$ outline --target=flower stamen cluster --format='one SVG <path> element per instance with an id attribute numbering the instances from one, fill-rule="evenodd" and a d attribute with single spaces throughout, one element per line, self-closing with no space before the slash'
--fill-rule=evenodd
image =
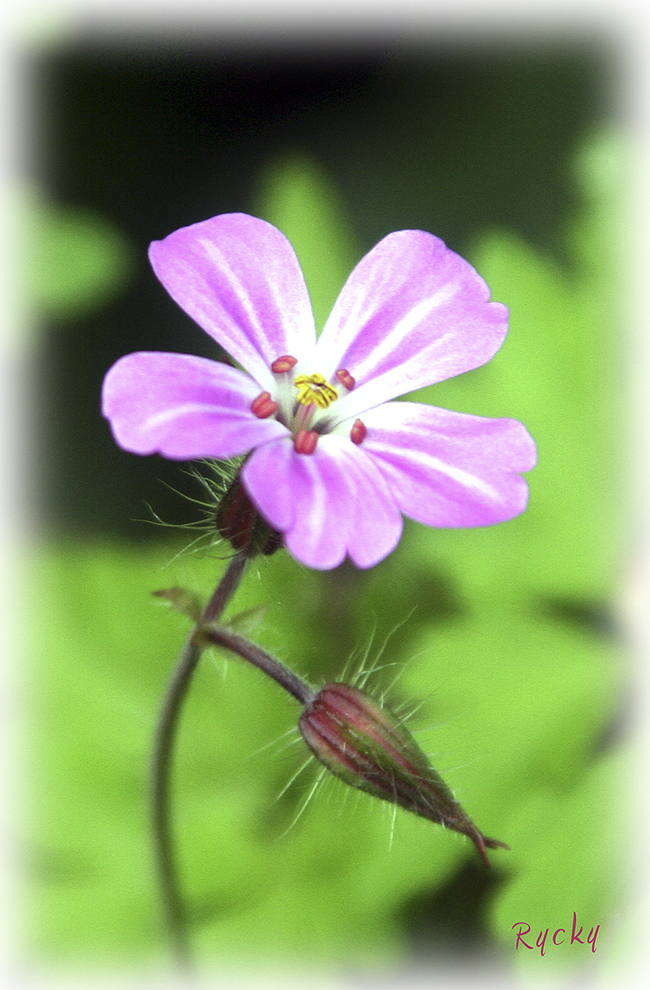
<path id="1" fill-rule="evenodd" d="M 290 374 L 298 363 L 297 359 L 290 355 L 283 355 L 272 362 L 270 368 L 276 380 L 277 399 L 268 391 L 262 391 L 251 403 L 251 410 L 258 419 L 266 419 L 273 417 L 290 429 L 295 451 L 300 454 L 312 455 L 316 449 L 319 436 L 329 433 L 333 421 L 326 417 L 320 417 L 319 413 L 328 410 L 339 397 L 339 388 L 343 388 L 347 392 L 352 391 L 356 383 L 349 371 L 343 368 L 338 369 L 335 374 L 338 388 L 321 373 L 299 374 L 290 381 Z M 367 431 L 361 420 L 356 420 L 350 430 L 350 438 L 356 446 L 362 443 Z"/>

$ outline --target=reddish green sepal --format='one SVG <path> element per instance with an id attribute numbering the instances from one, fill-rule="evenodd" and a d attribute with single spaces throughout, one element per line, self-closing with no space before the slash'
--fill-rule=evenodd
<path id="1" fill-rule="evenodd" d="M 259 554 L 267 556 L 276 552 L 283 544 L 282 535 L 270 527 L 256 510 L 237 475 L 223 497 L 216 512 L 215 519 L 216 528 L 222 537 L 228 541 L 235 550 L 245 552 L 246 556 L 253 557 Z"/>
<path id="2" fill-rule="evenodd" d="M 366 693 L 343 683 L 332 683 L 321 689 L 311 703 L 306 706 L 299 721 L 301 734 L 316 757 L 335 775 L 350 785 L 467 836 L 474 842 L 486 866 L 491 866 L 486 852 L 487 848 L 510 848 L 503 843 L 485 836 L 478 830 L 402 723 L 386 708 L 380 705 Z"/>

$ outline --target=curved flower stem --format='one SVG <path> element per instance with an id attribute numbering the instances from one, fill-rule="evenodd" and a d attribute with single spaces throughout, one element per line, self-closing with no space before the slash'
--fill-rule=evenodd
<path id="1" fill-rule="evenodd" d="M 171 765 L 177 728 L 182 705 L 203 649 L 195 643 L 193 630 L 178 660 L 166 693 L 159 719 L 156 733 L 152 766 L 152 816 L 154 843 L 161 898 L 170 942 L 176 959 L 183 968 L 190 968 L 191 956 L 187 933 L 187 919 L 180 893 L 173 844 L 169 809 Z M 202 614 L 201 622 L 213 622 L 218 620 L 241 581 L 247 561 L 246 554 L 239 553 L 233 557 Z"/>
<path id="2" fill-rule="evenodd" d="M 231 560 L 222 578 L 202 614 L 201 622 L 218 622 L 230 599 L 236 591 L 244 572 L 248 559 L 247 553 L 242 552 L 235 555 Z"/>
<path id="3" fill-rule="evenodd" d="M 190 965 L 190 956 L 186 930 L 186 918 L 178 886 L 178 880 L 171 833 L 169 811 L 171 762 L 176 728 L 183 701 L 201 653 L 189 640 L 179 658 L 163 704 L 158 724 L 153 756 L 152 819 L 157 871 L 166 926 L 174 955 L 183 968 Z"/>
<path id="4" fill-rule="evenodd" d="M 245 638 L 223 627 L 203 628 L 201 633 L 203 638 L 213 644 L 232 651 L 253 664 L 275 680 L 299 701 L 304 705 L 310 704 L 316 696 L 316 691 L 305 681 L 278 660 Z"/>

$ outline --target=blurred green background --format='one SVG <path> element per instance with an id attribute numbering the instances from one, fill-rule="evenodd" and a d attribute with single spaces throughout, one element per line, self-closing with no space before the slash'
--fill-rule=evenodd
<path id="1" fill-rule="evenodd" d="M 116 447 L 98 409 L 102 377 L 118 356 L 136 349 L 174 350 L 215 356 L 215 344 L 170 301 L 146 264 L 148 241 L 221 212 L 248 211 L 276 223 L 292 240 L 303 265 L 320 325 L 353 264 L 389 231 L 410 227 L 430 230 L 472 261 L 511 314 L 511 335 L 490 365 L 418 393 L 417 399 L 465 412 L 520 418 L 538 442 L 539 466 L 530 474 L 530 509 L 511 523 L 483 530 L 430 530 L 408 522 L 400 548 L 371 572 L 311 573 L 281 553 L 252 568 L 231 609 L 269 606 L 253 636 L 316 684 L 339 677 L 345 666 L 378 665 L 371 684 L 399 706 L 422 702 L 409 727 L 480 829 L 512 845 L 512 852 L 495 851 L 487 874 L 468 840 L 348 790 L 339 781 L 326 782 L 292 826 L 316 776 L 309 766 L 286 788 L 307 757 L 294 731 L 298 708 L 278 687 L 239 661 L 206 654 L 187 699 L 174 774 L 175 829 L 196 954 L 207 965 L 391 975 L 454 964 L 510 978 L 594 969 L 617 943 L 616 920 L 625 896 L 627 663 L 614 608 L 626 572 L 621 477 L 621 200 L 626 160 L 618 122 L 616 53 L 596 39 L 513 39 L 487 45 L 387 39 L 266 42 L 262 39 L 121 37 L 80 35 L 32 56 L 35 145 L 28 286 L 37 338 L 32 350 L 34 563 L 30 579 L 40 622 L 30 634 L 25 805 L 25 942 L 29 956 L 51 971 L 72 964 L 112 967 L 167 959 L 154 880 L 148 821 L 148 766 L 155 723 L 167 679 L 186 632 L 185 622 L 149 594 L 177 583 L 208 595 L 223 569 L 223 550 L 204 543 L 193 555 L 180 553 L 195 533 L 151 525 L 152 512 L 173 525 L 197 519 L 201 510 L 176 493 L 202 494 L 180 464 L 126 454 Z M 513 925 L 570 930 L 574 911 L 586 934 L 600 924 L 597 951 L 577 943 L 516 952 Z"/>

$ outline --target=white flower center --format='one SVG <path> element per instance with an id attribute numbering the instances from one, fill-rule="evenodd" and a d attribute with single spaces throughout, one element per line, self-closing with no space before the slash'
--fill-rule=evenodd
<path id="1" fill-rule="evenodd" d="M 327 416 L 321 416 L 339 397 L 339 390 L 351 391 L 355 385 L 355 380 L 347 369 L 339 369 L 336 373 L 337 386 L 330 382 L 320 373 L 291 377 L 298 360 L 287 354 L 273 361 L 271 368 L 277 382 L 273 397 L 267 390 L 259 394 L 251 405 L 252 412 L 259 418 L 274 417 L 291 431 L 296 452 L 304 454 L 312 454 L 316 448 L 318 437 L 329 432 Z M 350 440 L 357 445 L 363 442 L 367 431 L 361 420 L 356 420 L 350 432 Z"/>

